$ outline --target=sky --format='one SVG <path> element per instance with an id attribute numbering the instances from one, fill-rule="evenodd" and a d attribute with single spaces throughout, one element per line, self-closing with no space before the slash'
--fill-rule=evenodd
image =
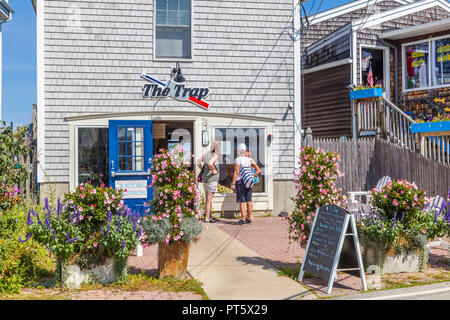
<path id="1" fill-rule="evenodd" d="M 14 126 L 24 125 L 28 125 L 30 121 L 32 109 L 32 105 L 37 103 L 36 46 L 36 16 L 30 0 L 9 0 L 9 4 L 13 8 L 15 12 L 11 21 L 2 25 L 3 48 L 2 73 L 3 80 L 2 93 L 3 98 L 2 119 L 8 124 L 13 121 Z M 303 4 L 309 16 L 320 10 L 318 12 L 350 2 L 351 0 L 310 0 Z"/>

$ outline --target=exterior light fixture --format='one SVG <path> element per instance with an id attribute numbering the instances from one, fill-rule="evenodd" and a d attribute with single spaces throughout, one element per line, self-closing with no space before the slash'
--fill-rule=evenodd
<path id="1" fill-rule="evenodd" d="M 178 83 L 182 83 L 185 82 L 185 78 L 183 77 L 179 63 L 177 61 L 176 67 L 172 69 L 171 75 L 174 81 Z"/>

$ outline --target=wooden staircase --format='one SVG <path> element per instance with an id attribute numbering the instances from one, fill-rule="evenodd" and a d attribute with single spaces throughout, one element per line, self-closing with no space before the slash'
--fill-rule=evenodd
<path id="1" fill-rule="evenodd" d="M 437 134 L 433 136 L 420 136 L 416 133 L 411 133 L 410 126 L 416 122 L 393 103 L 384 97 L 378 97 L 370 99 L 353 100 L 353 134 L 354 138 L 373 135 L 386 140 L 401 147 L 411 151 L 420 153 L 424 157 L 438 161 L 446 165 L 450 166 L 450 137 Z"/>

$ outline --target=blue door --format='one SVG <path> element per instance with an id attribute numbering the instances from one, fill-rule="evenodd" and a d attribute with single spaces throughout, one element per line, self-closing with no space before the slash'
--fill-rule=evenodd
<path id="1" fill-rule="evenodd" d="M 109 120 L 109 143 L 110 175 L 110 186 L 116 189 L 127 189 L 124 193 L 124 202 L 126 206 L 140 213 L 141 216 L 145 214 L 145 210 L 144 203 L 153 199 L 152 189 L 147 187 L 151 184 L 151 179 L 146 179 L 149 175 L 148 171 L 151 165 L 149 160 L 152 158 L 153 148 L 152 125 L 152 121 L 118 120 Z"/>

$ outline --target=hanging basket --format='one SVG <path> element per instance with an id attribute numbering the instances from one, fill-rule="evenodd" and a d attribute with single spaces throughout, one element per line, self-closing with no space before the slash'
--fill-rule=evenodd
<path id="1" fill-rule="evenodd" d="M 174 243 L 170 244 L 159 243 L 158 256 L 158 272 L 160 278 L 168 277 L 172 277 L 178 279 L 186 279 L 190 278 L 187 272 L 188 258 L 189 256 L 190 242 L 179 241 Z"/>

